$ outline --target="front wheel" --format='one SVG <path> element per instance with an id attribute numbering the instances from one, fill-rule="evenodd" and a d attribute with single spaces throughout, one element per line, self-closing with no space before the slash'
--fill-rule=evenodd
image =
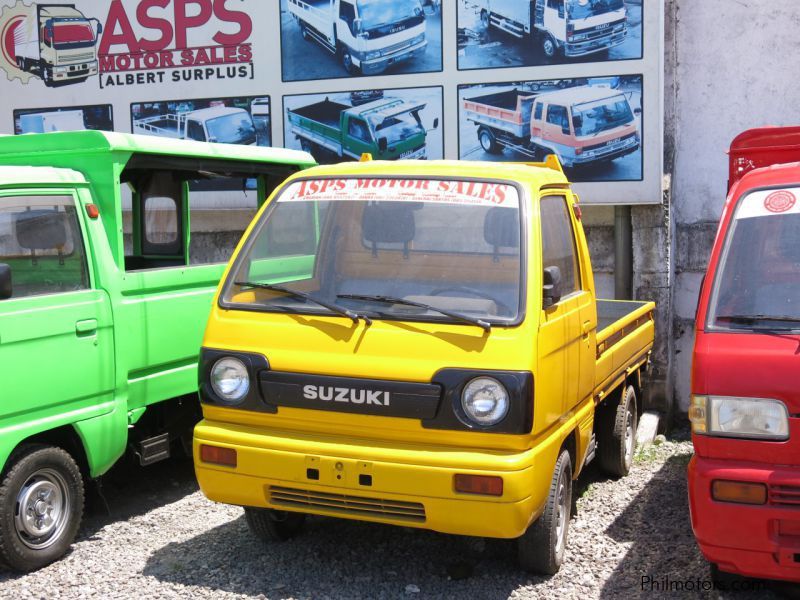
<path id="1" fill-rule="evenodd" d="M 282 542 L 294 538 L 302 531 L 305 521 L 306 515 L 302 513 L 296 513 L 263 508 L 245 507 L 245 515 L 246 521 L 252 533 L 264 542 Z"/>
<path id="2" fill-rule="evenodd" d="M 542 40 L 541 45 L 544 56 L 549 59 L 553 59 L 557 56 L 558 50 L 557 44 L 553 38 L 548 34 L 542 35 Z"/>
<path id="3" fill-rule="evenodd" d="M 352 55 L 349 49 L 344 47 L 340 50 L 341 60 L 342 64 L 348 74 L 353 75 L 358 74 L 359 69 L 355 65 L 353 61 Z"/>
<path id="4" fill-rule="evenodd" d="M 628 474 L 632 465 L 635 451 L 638 420 L 636 392 L 632 386 L 628 386 L 623 390 L 620 400 L 616 405 L 612 403 L 602 408 L 598 416 L 599 422 L 597 433 L 599 448 L 599 463 L 603 470 L 614 477 L 622 477 Z"/>
<path id="5" fill-rule="evenodd" d="M 523 536 L 518 539 L 518 559 L 521 566 L 528 571 L 543 575 L 553 575 L 558 572 L 563 561 L 567 542 L 572 499 L 572 471 L 570 455 L 566 449 L 562 451 L 557 461 L 544 511 L 537 521 L 531 525 Z"/>
<path id="6" fill-rule="evenodd" d="M 0 560 L 16 571 L 29 572 L 42 568 L 63 556 L 76 536 L 82 517 L 84 501 L 84 486 L 80 470 L 71 456 L 61 448 L 46 446 L 32 446 L 15 456 L 10 469 L 0 484 Z"/>

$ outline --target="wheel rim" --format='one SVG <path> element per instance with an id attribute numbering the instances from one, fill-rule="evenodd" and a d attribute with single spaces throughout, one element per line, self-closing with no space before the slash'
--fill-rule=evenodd
<path id="1" fill-rule="evenodd" d="M 625 445 L 625 465 L 629 468 L 632 462 L 632 459 L 634 447 L 634 437 L 635 435 L 633 423 L 633 413 L 629 410 L 626 415 Z"/>
<path id="2" fill-rule="evenodd" d="M 23 544 L 34 550 L 44 549 L 54 544 L 61 536 L 67 525 L 71 504 L 71 498 L 66 481 L 60 474 L 51 469 L 40 469 L 30 476 L 20 490 L 17 496 L 15 526 L 18 537 Z"/>
<path id="3" fill-rule="evenodd" d="M 345 52 L 343 56 L 343 62 L 345 69 L 349 72 L 351 71 L 353 66 L 352 59 L 349 53 Z"/>
<path id="4" fill-rule="evenodd" d="M 488 135 L 489 134 L 483 133 L 480 138 L 480 142 L 483 149 L 488 152 L 491 148 L 492 145 Z"/>
<path id="5" fill-rule="evenodd" d="M 557 504 L 557 511 L 556 536 L 557 538 L 555 550 L 558 557 L 563 553 L 566 543 L 566 537 L 568 514 L 568 509 L 567 486 L 563 474 L 559 481 Z"/>
<path id="6" fill-rule="evenodd" d="M 490 23 L 488 13 L 482 11 L 481 16 L 481 21 L 484 27 L 488 29 Z"/>
<path id="7" fill-rule="evenodd" d="M 554 46 L 552 40 L 548 39 L 547 38 L 544 42 L 543 46 L 545 54 L 549 57 L 552 57 L 555 51 Z"/>

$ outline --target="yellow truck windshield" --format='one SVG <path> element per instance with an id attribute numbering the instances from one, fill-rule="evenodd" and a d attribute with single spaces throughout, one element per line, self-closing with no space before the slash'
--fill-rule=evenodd
<path id="1" fill-rule="evenodd" d="M 282 190 L 257 223 L 227 278 L 221 299 L 222 306 L 251 310 L 313 314 L 330 314 L 345 311 L 375 319 L 447 322 L 508 325 L 519 322 L 522 304 L 521 202 L 518 187 L 500 182 L 383 178 L 343 178 L 295 181 Z M 279 285 L 283 290 L 264 288 Z"/>

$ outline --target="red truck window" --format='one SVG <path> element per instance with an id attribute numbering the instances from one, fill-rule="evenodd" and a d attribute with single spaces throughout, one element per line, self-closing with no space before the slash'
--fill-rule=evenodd
<path id="1" fill-rule="evenodd" d="M 715 279 L 715 285 L 710 303 L 708 324 L 710 328 L 727 330 L 780 329 L 792 330 L 800 328 L 800 213 L 800 188 L 775 190 L 757 190 L 744 195 L 739 202 L 728 232 Z"/>

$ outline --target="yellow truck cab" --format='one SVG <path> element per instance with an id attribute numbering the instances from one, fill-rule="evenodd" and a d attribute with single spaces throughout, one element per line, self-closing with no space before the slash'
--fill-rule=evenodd
<path id="1" fill-rule="evenodd" d="M 643 380 L 654 338 L 653 303 L 597 301 L 588 250 L 576 198 L 555 156 L 543 163 L 515 165 L 441 161 L 363 162 L 313 168 L 288 179 L 269 199 L 245 234 L 222 280 L 204 337 L 199 376 L 204 417 L 193 433 L 196 473 L 203 492 L 210 500 L 243 506 L 252 532 L 266 540 L 284 540 L 300 532 L 306 513 L 423 528 L 451 534 L 517 539 L 521 565 L 534 572 L 555 573 L 563 560 L 570 514 L 572 482 L 596 453 L 605 469 L 618 477 L 626 474 L 632 462 Z"/>

